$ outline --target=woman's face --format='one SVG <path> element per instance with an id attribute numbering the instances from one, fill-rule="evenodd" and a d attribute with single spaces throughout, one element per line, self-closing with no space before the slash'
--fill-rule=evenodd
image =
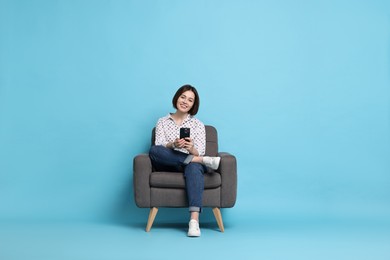
<path id="1" fill-rule="evenodd" d="M 188 90 L 188 91 L 183 92 L 179 97 L 176 104 L 177 110 L 178 110 L 183 113 L 188 113 L 191 108 L 193 107 L 195 99 L 195 95 L 192 91 Z"/>

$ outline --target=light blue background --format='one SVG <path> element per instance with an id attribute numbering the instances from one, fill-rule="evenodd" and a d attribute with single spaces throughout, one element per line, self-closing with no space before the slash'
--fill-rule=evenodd
<path id="1" fill-rule="evenodd" d="M 37 218 L 131 220 L 137 217 L 132 195 L 132 157 L 147 150 L 151 130 L 158 118 L 172 111 L 171 98 L 178 87 L 186 83 L 194 84 L 201 94 L 201 108 L 198 116 L 204 123 L 216 126 L 219 131 L 221 151 L 228 151 L 236 155 L 238 160 L 239 180 L 237 207 L 227 213 L 233 221 L 245 214 L 333 214 L 364 215 L 389 214 L 390 190 L 390 124 L 389 89 L 390 5 L 382 1 L 273 1 L 40 1 L 1 1 L 0 138 L 0 215 L 2 219 Z"/>
<path id="2" fill-rule="evenodd" d="M 136 154 L 147 151 L 150 139 L 150 131 L 158 118 L 172 112 L 171 99 L 177 88 L 186 83 L 194 84 L 200 92 L 201 104 L 198 119 L 219 129 L 220 150 L 230 152 L 237 156 L 239 180 L 237 204 L 234 208 L 222 211 L 226 225 L 265 218 L 335 217 L 349 219 L 388 219 L 390 215 L 390 2 L 377 0 L 363 1 L 131 1 L 10 1 L 0 0 L 0 221 L 63 220 L 105 221 L 119 223 L 145 223 L 148 211 L 134 206 L 132 183 L 132 160 Z M 158 221 L 188 221 L 184 210 L 160 211 Z M 213 215 L 206 212 L 203 219 L 213 221 Z"/>

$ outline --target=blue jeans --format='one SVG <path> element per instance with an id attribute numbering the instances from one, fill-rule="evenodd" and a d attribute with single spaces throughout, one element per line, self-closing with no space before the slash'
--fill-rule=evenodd
<path id="1" fill-rule="evenodd" d="M 204 187 L 204 178 L 203 174 L 207 171 L 207 167 L 202 164 L 198 163 L 191 162 L 193 155 L 191 155 L 170 149 L 160 145 L 156 146 L 153 146 L 150 148 L 149 155 L 151 159 L 153 167 L 158 171 L 162 171 L 183 172 L 184 170 L 184 174 L 186 185 L 186 190 L 188 199 L 189 207 L 189 211 L 194 212 L 200 212 L 202 207 L 202 198 Z"/>

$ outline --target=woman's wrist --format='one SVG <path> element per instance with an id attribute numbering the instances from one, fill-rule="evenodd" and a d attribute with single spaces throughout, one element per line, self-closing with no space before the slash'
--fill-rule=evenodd
<path id="1" fill-rule="evenodd" d="M 189 150 L 188 148 L 188 152 L 193 155 L 198 156 L 199 153 L 198 152 L 194 147 L 193 145 Z"/>
<path id="2" fill-rule="evenodd" d="M 169 142 L 166 144 L 166 148 L 173 149 L 175 149 L 176 148 L 174 142 Z"/>

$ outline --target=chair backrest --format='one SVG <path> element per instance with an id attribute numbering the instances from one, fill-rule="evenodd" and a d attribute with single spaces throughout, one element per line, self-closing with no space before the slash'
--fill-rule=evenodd
<path id="1" fill-rule="evenodd" d="M 205 155 L 210 156 L 217 156 L 218 152 L 218 136 L 217 131 L 213 126 L 207 125 L 205 126 L 206 136 L 206 150 Z M 155 140 L 155 128 L 153 128 L 152 133 L 151 143 L 154 144 Z"/>

